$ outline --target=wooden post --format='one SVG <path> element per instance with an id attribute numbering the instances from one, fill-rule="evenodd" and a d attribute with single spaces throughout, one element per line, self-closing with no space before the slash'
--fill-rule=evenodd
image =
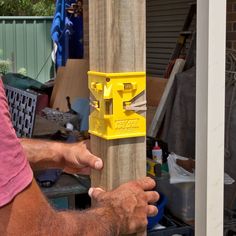
<path id="1" fill-rule="evenodd" d="M 195 228 L 195 236 L 223 236 L 223 209 L 224 157 L 224 115 L 225 75 L 225 48 L 226 26 L 226 0 L 214 1 L 216 0 L 197 0 L 197 79 L 196 87 L 197 91 L 196 102 L 196 192 L 195 217 L 196 221 Z"/>
<path id="2" fill-rule="evenodd" d="M 145 52 L 146 38 L 145 23 L 146 19 L 145 15 L 145 0 L 90 0 L 89 7 L 90 62 L 90 70 L 100 72 L 104 72 L 108 73 L 115 72 L 136 72 L 145 71 L 146 63 L 146 56 Z M 113 140 L 108 141 L 92 135 L 91 140 L 91 146 L 92 152 L 102 158 L 105 164 L 104 168 L 102 172 L 94 172 L 92 176 L 92 186 L 101 186 L 108 190 L 110 190 L 125 182 L 142 177 L 146 175 L 146 166 L 145 137 L 134 138 Z M 145 95 L 140 99 L 145 100 Z"/>
<path id="3" fill-rule="evenodd" d="M 110 73 L 125 72 L 140 72 L 145 71 L 146 63 L 146 25 L 145 0 L 89 0 L 89 24 L 90 66 L 90 70 L 100 72 Z M 101 186 L 107 190 L 113 189 L 125 182 L 146 176 L 146 150 L 145 137 L 132 138 L 113 140 L 105 140 L 92 134 L 91 139 L 91 149 L 94 154 L 102 158 L 104 162 L 104 168 L 101 173 L 96 171 L 92 172 L 92 186 Z M 139 97 L 139 101 L 146 101 L 145 94 L 141 97 Z"/>

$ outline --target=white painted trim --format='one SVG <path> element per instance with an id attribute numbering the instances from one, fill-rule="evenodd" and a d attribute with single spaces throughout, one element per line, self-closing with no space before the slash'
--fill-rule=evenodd
<path id="1" fill-rule="evenodd" d="M 226 0 L 197 0 L 197 88 L 196 96 L 197 100 L 196 109 L 196 178 L 195 225 L 195 236 L 223 236 L 223 189 L 224 155 L 224 123 L 225 89 L 225 48 L 226 26 Z"/>

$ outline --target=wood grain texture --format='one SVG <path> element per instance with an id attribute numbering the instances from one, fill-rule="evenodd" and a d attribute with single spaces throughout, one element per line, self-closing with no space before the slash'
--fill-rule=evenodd
<path id="1" fill-rule="evenodd" d="M 89 24 L 90 66 L 90 70 L 101 72 L 130 72 L 145 71 L 146 65 L 146 17 L 145 0 L 89 0 Z M 113 189 L 123 183 L 146 176 L 146 146 L 145 137 L 114 140 L 108 141 L 92 135 L 91 140 L 91 148 L 93 153 L 103 159 L 104 163 L 104 168 L 102 172 L 93 171 L 92 176 L 92 186 L 100 186 L 107 190 Z M 145 93 L 136 100 L 139 101 L 146 101 L 146 95 Z M 146 235 L 146 233 L 136 235 Z"/>
<path id="2" fill-rule="evenodd" d="M 103 172 L 93 171 L 92 178 L 92 186 L 99 186 L 107 190 L 111 190 L 117 187 L 121 184 L 142 177 L 146 175 L 146 164 L 145 141 L 145 137 L 125 139 L 113 140 L 105 140 L 96 136 L 92 135 L 91 138 L 91 143 L 92 153 L 102 158 L 104 162 L 104 167 Z"/>
<path id="3" fill-rule="evenodd" d="M 146 44 L 146 29 L 145 0 L 100 0 L 98 1 L 90 0 L 89 5 L 89 15 L 90 57 L 90 70 L 102 72 L 122 72 L 145 71 L 146 63 L 146 56 L 145 52 Z M 104 169 L 102 173 L 94 172 L 92 176 L 92 186 L 103 186 L 105 189 L 110 190 L 125 182 L 142 177 L 146 175 L 146 151 L 145 138 L 134 138 L 109 141 L 96 137 L 92 136 L 91 141 L 91 146 L 93 153 L 103 158 L 105 165 Z M 139 100 L 146 101 L 145 94 Z"/>
<path id="4" fill-rule="evenodd" d="M 146 19 L 145 12 L 145 0 L 90 0 L 89 5 L 90 53 L 90 70 L 102 72 L 130 72 L 145 71 L 146 63 L 146 38 L 145 23 Z M 102 172 L 93 171 L 92 178 L 92 186 L 101 186 L 107 190 L 113 189 L 123 183 L 142 177 L 146 176 L 146 150 L 145 137 L 133 138 L 108 141 L 92 135 L 91 140 L 91 148 L 93 153 L 103 159 L 104 163 L 104 168 Z M 141 102 L 146 100 L 146 95 L 144 94 L 138 98 Z"/>
<path id="5" fill-rule="evenodd" d="M 72 103 L 74 99 L 78 97 L 84 98 L 88 98 L 89 96 L 87 70 L 88 72 L 88 62 L 87 60 L 75 59 L 68 59 L 66 65 L 65 70 L 63 74 L 63 77 L 60 82 L 60 86 L 58 86 L 57 93 L 52 107 L 55 108 L 59 108 L 60 111 L 64 111 L 64 112 L 68 111 L 68 108 L 66 98 L 68 96 L 69 96 Z"/>
<path id="6" fill-rule="evenodd" d="M 90 28 L 89 32 L 90 38 L 90 69 L 95 71 L 110 72 L 145 71 L 146 65 L 146 33 L 145 28 L 146 25 L 145 0 L 128 0 L 90 0 L 89 5 L 89 13 Z"/>

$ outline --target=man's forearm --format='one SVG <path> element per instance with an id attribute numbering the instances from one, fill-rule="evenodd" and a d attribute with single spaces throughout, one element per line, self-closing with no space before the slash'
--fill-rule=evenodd
<path id="1" fill-rule="evenodd" d="M 40 223 L 39 227 L 37 231 L 41 234 L 38 235 L 58 236 L 56 235 L 71 236 L 79 236 L 77 235 L 84 236 L 115 236 L 119 235 L 119 221 L 115 217 L 114 213 L 107 208 L 97 208 L 88 210 L 82 212 L 70 211 L 58 212 L 54 211 L 54 214 L 49 214 L 46 218 L 43 214 L 43 224 Z"/>
<path id="2" fill-rule="evenodd" d="M 46 168 L 60 168 L 63 163 L 63 157 L 61 151 L 61 147 L 62 143 L 50 141 L 41 140 L 27 139 L 22 138 L 20 141 L 29 162 L 30 162 L 31 166 L 34 170 L 38 170 Z"/>
<path id="3" fill-rule="evenodd" d="M 69 231 L 65 230 L 62 235 L 68 236 L 73 235 L 78 235 L 95 236 L 93 235 L 100 236 L 114 236 L 119 235 L 119 220 L 115 218 L 114 212 L 107 208 L 96 208 L 92 209 L 80 212 L 62 212 L 57 214 L 64 219 L 65 224 L 67 224 L 69 228 L 68 229 Z"/>
<path id="4" fill-rule="evenodd" d="M 33 169 L 36 170 L 53 168 L 64 169 L 62 170 L 68 173 L 75 174 L 81 173 L 79 174 L 90 175 L 90 168 L 101 170 L 103 166 L 102 160 L 98 157 L 92 154 L 88 149 L 89 144 L 87 141 L 74 143 L 65 143 L 52 141 L 32 139 L 20 139 L 21 144 L 28 159 Z"/>
<path id="5" fill-rule="evenodd" d="M 39 189 L 34 180 L 31 185 L 21 193 L 17 195 L 15 199 L 9 204 L 0 209 L 0 235 L 41 236 L 73 236 L 77 235 L 86 236 L 114 236 L 119 235 L 119 220 L 109 208 L 96 208 L 81 212 L 72 211 L 60 212 L 55 211 L 48 203 Z"/>

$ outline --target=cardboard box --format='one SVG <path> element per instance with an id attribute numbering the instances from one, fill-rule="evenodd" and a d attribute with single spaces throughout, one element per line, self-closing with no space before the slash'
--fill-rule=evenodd
<path id="1" fill-rule="evenodd" d="M 147 130 L 148 130 L 154 116 L 157 108 L 161 99 L 163 93 L 165 89 L 166 85 L 168 81 L 167 79 L 157 77 L 153 77 L 147 76 L 147 87 L 146 91 L 147 95 L 147 109 L 146 120 Z"/>
<path id="2" fill-rule="evenodd" d="M 167 79 L 156 77 L 147 76 L 146 84 L 147 88 L 146 90 L 147 94 L 147 105 L 150 106 L 157 107 L 161 99 L 163 93 L 165 89 L 166 85 L 168 81 Z"/>

